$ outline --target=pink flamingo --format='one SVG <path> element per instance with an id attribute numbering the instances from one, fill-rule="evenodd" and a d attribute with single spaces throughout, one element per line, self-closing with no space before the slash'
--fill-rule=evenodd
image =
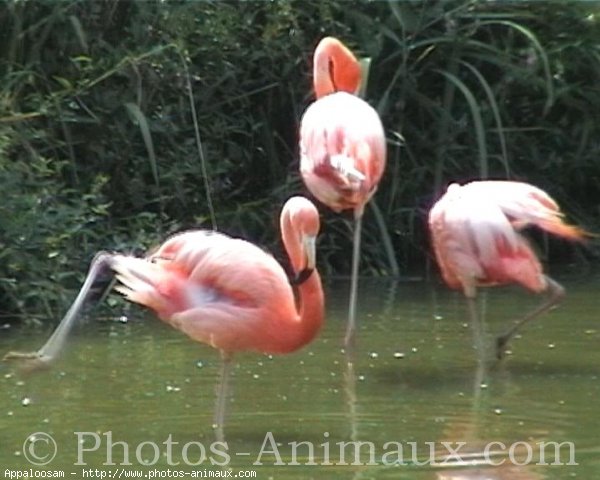
<path id="1" fill-rule="evenodd" d="M 316 198 L 336 212 L 348 209 L 353 210 L 355 220 L 349 314 L 345 343 L 348 348 L 354 341 L 356 321 L 356 307 L 362 218 L 365 206 L 376 190 L 386 164 L 386 142 L 383 127 L 378 114 L 370 105 L 355 95 L 360 87 L 361 77 L 360 65 L 351 51 L 335 38 L 327 37 L 320 41 L 314 53 L 314 88 L 317 100 L 308 107 L 301 120 L 300 135 L 300 172 L 307 187 Z"/>
<path id="2" fill-rule="evenodd" d="M 214 421 L 218 439 L 222 439 L 228 383 L 233 352 L 252 350 L 265 353 L 282 354 L 296 351 L 314 339 L 322 324 L 324 316 L 324 298 L 320 277 L 315 266 L 316 256 L 315 242 L 320 225 L 317 209 L 310 201 L 302 197 L 293 197 L 286 202 L 280 216 L 281 236 L 297 280 L 298 300 L 283 268 L 273 257 L 251 243 L 211 231 L 190 231 L 173 236 L 145 258 L 106 253 L 96 255 L 80 294 L 48 342 L 35 354 L 9 353 L 8 358 L 32 358 L 40 364 L 47 364 L 55 358 L 97 275 L 108 267 L 115 271 L 120 284 L 115 288 L 129 300 L 152 309 L 162 320 L 197 341 L 208 344 L 220 350 L 222 359 L 221 380 L 219 385 Z"/>
<path id="3" fill-rule="evenodd" d="M 429 224 L 436 258 L 445 281 L 451 288 L 461 289 L 467 299 L 472 323 L 475 329 L 478 322 L 475 301 L 477 287 L 501 285 L 517 283 L 536 293 L 548 292 L 548 299 L 534 310 L 523 317 L 496 341 L 497 357 L 501 358 L 508 342 L 522 325 L 543 313 L 562 300 L 566 291 L 559 283 L 543 273 L 541 264 L 528 242 L 519 232 L 528 225 L 533 224 L 550 233 L 572 240 L 582 240 L 586 234 L 582 229 L 565 223 L 562 219 L 563 215 L 555 201 L 541 189 L 526 183 L 511 181 L 476 181 L 463 185 L 451 184 L 446 192 L 430 211 Z"/>

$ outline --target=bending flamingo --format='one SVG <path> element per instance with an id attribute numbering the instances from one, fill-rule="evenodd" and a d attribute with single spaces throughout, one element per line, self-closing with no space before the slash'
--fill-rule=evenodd
<path id="1" fill-rule="evenodd" d="M 218 437 L 222 438 L 228 382 L 233 352 L 249 350 L 277 354 L 293 352 L 310 342 L 316 335 L 322 325 L 324 314 L 324 298 L 320 277 L 315 268 L 315 240 L 319 230 L 319 218 L 317 210 L 310 201 L 302 197 L 292 197 L 283 207 L 280 219 L 281 235 L 293 269 L 298 280 L 298 302 L 284 270 L 273 257 L 249 242 L 210 231 L 190 231 L 173 236 L 146 258 L 137 258 L 118 254 L 100 253 L 95 258 L 83 288 L 75 302 L 47 344 L 35 354 L 11 353 L 9 357 L 32 357 L 46 364 L 55 357 L 95 278 L 107 265 L 116 272 L 120 284 L 115 288 L 131 301 L 149 307 L 164 321 L 199 342 L 206 343 L 220 350 L 222 358 L 221 380 L 217 398 L 215 421 Z"/>
<path id="2" fill-rule="evenodd" d="M 497 358 L 502 358 L 506 344 L 521 326 L 544 312 L 562 300 L 565 290 L 559 283 L 543 273 L 541 264 L 528 242 L 518 231 L 531 223 L 550 233 L 572 240 L 582 240 L 586 234 L 582 229 L 565 223 L 562 219 L 563 215 L 555 201 L 541 189 L 526 183 L 511 181 L 476 181 L 463 185 L 451 184 L 444 195 L 432 208 L 429 215 L 429 223 L 435 254 L 444 279 L 451 288 L 461 289 L 467 298 L 472 323 L 476 329 L 478 322 L 475 301 L 477 287 L 517 283 L 536 293 L 547 292 L 549 296 L 541 305 L 523 317 L 505 333 L 496 339 Z"/>
<path id="3" fill-rule="evenodd" d="M 336 212 L 349 209 L 353 210 L 355 221 L 349 315 L 345 343 L 349 347 L 353 342 L 355 333 L 358 274 L 362 218 L 365 206 L 376 190 L 386 164 L 386 144 L 384 130 L 378 114 L 370 105 L 355 95 L 360 87 L 361 77 L 360 65 L 350 50 L 335 38 L 325 37 L 318 45 L 314 53 L 314 88 L 317 100 L 308 107 L 301 120 L 300 135 L 300 172 L 307 187 L 315 197 Z"/>

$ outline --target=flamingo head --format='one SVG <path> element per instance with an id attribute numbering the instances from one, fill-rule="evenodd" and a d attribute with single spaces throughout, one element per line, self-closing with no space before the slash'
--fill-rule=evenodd
<path id="1" fill-rule="evenodd" d="M 319 214 L 314 204 L 304 197 L 297 196 L 289 199 L 283 207 L 281 215 L 281 229 L 283 240 L 287 250 L 295 276 L 293 283 L 300 284 L 310 277 L 311 273 L 316 267 L 316 240 L 320 227 Z"/>
<path id="2" fill-rule="evenodd" d="M 361 82 L 361 68 L 359 62 L 351 51 L 340 41 L 333 37 L 325 37 L 320 41 L 315 50 L 314 57 L 314 86 L 316 97 L 320 98 L 331 93 L 342 91 L 357 95 Z"/>

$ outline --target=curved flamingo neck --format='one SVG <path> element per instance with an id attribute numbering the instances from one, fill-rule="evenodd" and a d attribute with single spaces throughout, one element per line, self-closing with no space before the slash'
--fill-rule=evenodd
<path id="1" fill-rule="evenodd" d="M 292 351 L 302 347 L 313 339 L 322 325 L 324 316 L 324 296 L 320 277 L 315 268 L 308 278 L 297 287 L 298 293 L 297 311 L 298 321 L 286 327 L 287 332 L 286 350 Z M 309 232 L 314 235 L 318 232 L 319 226 L 318 212 L 312 203 L 300 197 L 296 197 L 289 200 L 284 207 L 281 217 L 281 236 L 295 275 L 306 268 L 306 254 L 303 244 L 303 236 Z"/>
<path id="2" fill-rule="evenodd" d="M 299 329 L 296 333 L 296 348 L 300 348 L 310 342 L 316 335 L 322 326 L 324 315 L 324 297 L 320 275 L 315 269 L 308 279 L 298 287 L 299 295 L 299 306 L 298 313 L 300 317 Z"/>
<path id="3" fill-rule="evenodd" d="M 282 241 L 294 273 L 300 272 L 303 268 L 302 248 L 300 234 L 290 218 L 290 215 L 286 210 L 282 215 L 280 224 Z"/>
<path id="4" fill-rule="evenodd" d="M 313 77 L 315 94 L 317 98 L 339 91 L 344 91 L 353 94 L 357 94 L 361 80 L 361 71 L 359 63 L 353 53 L 338 40 L 332 37 L 326 37 L 318 44 L 314 54 Z"/>

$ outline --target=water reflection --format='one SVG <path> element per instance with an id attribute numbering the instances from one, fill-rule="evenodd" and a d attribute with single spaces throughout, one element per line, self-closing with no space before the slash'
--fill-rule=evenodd
<path id="1" fill-rule="evenodd" d="M 293 355 L 277 358 L 247 355 L 234 368 L 236 391 L 226 439 L 233 451 L 250 452 L 250 457 L 232 456 L 231 467 L 257 469 L 260 478 L 394 479 L 425 480 L 473 480 L 496 479 L 563 480 L 576 473 L 579 478 L 594 478 L 600 470 L 598 439 L 600 416 L 596 403 L 600 395 L 600 329 L 597 324 L 597 280 L 584 284 L 566 281 L 569 294 L 564 304 L 527 328 L 527 334 L 513 340 L 514 353 L 497 364 L 490 355 L 480 362 L 462 296 L 428 283 L 390 283 L 362 281 L 357 357 L 350 365 L 341 348 L 347 312 L 347 284 L 337 281 L 328 285 L 327 322 L 321 336 L 309 347 Z M 11 364 L 0 364 L 0 462 L 8 468 L 23 468 L 21 446 L 26 436 L 35 431 L 49 431 L 62 448 L 52 467 L 69 469 L 77 459 L 73 431 L 113 432 L 113 438 L 135 446 L 145 441 L 164 442 L 169 435 L 181 444 L 195 441 L 209 444 L 214 438 L 211 422 L 219 360 L 216 352 L 188 341 L 186 337 L 138 311 L 127 325 L 116 322 L 91 322 L 75 331 L 70 347 L 54 369 L 36 376 L 20 375 Z M 501 442 L 508 447 L 520 441 L 516 452 L 520 462 L 526 460 L 526 447 L 540 441 L 574 442 L 578 466 L 570 466 L 566 449 L 562 454 L 562 465 L 483 465 L 485 447 L 492 442 Z M 534 299 L 512 288 L 480 297 L 484 351 L 490 353 L 492 334 L 501 330 L 514 313 L 527 308 Z M 329 441 L 333 453 L 337 442 L 357 440 L 374 443 L 377 465 L 369 465 L 366 456 L 361 465 L 323 465 L 322 442 Z M 252 465 L 269 430 L 281 445 L 282 461 L 290 461 L 288 442 L 310 441 L 316 446 L 312 465 L 306 456 L 297 458 L 298 465 L 286 468 L 275 465 L 273 457 L 265 454 L 262 467 Z M 37 348 L 48 333 L 38 331 L 6 332 L 0 334 L 0 352 Z M 387 441 L 405 445 L 406 465 L 386 466 L 381 459 Z M 439 464 L 450 456 L 441 442 L 467 442 L 460 452 L 465 454 L 464 463 Z M 416 442 L 419 463 L 428 459 L 428 442 L 434 442 L 435 463 L 418 465 L 413 462 L 408 442 Z M 493 443 L 494 462 L 507 458 L 508 451 Z M 88 463 L 102 467 L 102 453 L 90 453 Z M 169 468 L 162 457 L 157 467 Z"/>
<path id="2" fill-rule="evenodd" d="M 528 467 L 521 467 L 508 464 L 508 466 L 503 466 L 492 468 L 475 468 L 468 470 L 458 470 L 449 472 L 437 473 L 437 480 L 543 480 L 545 477 Z"/>
<path id="3" fill-rule="evenodd" d="M 539 480 L 546 478 L 536 469 L 535 464 L 539 459 L 539 439 L 531 442 L 529 434 L 509 443 L 489 434 L 485 426 L 485 413 L 493 410 L 488 394 L 489 382 L 495 383 L 497 392 L 499 384 L 508 380 L 503 365 L 490 365 L 485 359 L 485 354 L 478 354 L 478 360 L 473 376 L 472 408 L 458 415 L 444 430 L 444 437 L 439 443 L 447 442 L 455 449 L 449 454 L 436 459 L 437 463 L 445 466 L 446 470 L 436 473 L 437 480 Z M 475 339 L 476 345 L 483 345 L 482 340 Z M 492 376 L 488 374 L 492 367 Z"/>

